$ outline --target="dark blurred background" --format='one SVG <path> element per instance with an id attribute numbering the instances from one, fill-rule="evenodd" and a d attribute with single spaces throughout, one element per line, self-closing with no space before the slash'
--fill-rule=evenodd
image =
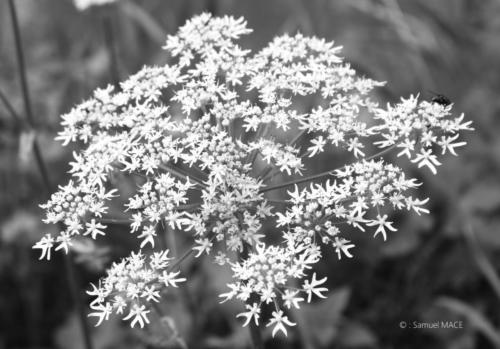
<path id="1" fill-rule="evenodd" d="M 55 253 L 51 261 L 38 261 L 39 253 L 30 248 L 45 233 L 54 229 L 41 223 L 42 211 L 39 207 L 47 198 L 31 147 L 34 136 L 39 143 L 53 185 L 66 183 L 72 149 L 52 140 L 59 127 L 59 116 L 90 95 L 97 86 L 104 86 L 113 80 L 102 22 L 105 17 L 111 18 L 118 57 L 118 73 L 123 79 L 144 65 L 163 64 L 168 60 L 162 48 L 166 34 L 173 33 L 189 18 L 206 10 L 216 15 L 244 16 L 254 32 L 243 40 L 242 45 L 257 51 L 277 34 L 300 32 L 333 40 L 344 47 L 343 54 L 359 73 L 389 83 L 378 91 L 381 103 L 397 101 L 400 97 L 418 93 L 430 100 L 434 91 L 445 95 L 453 101 L 455 111 L 474 121 L 475 132 L 467 135 L 468 147 L 461 149 L 459 157 L 448 157 L 436 176 L 408 168 L 409 173 L 424 181 L 420 196 L 431 196 L 431 214 L 425 217 L 408 214 L 393 217 L 400 229 L 384 243 L 366 233 L 351 236 L 357 244 L 354 259 L 338 261 L 333 254 L 318 264 L 318 273 L 329 277 L 330 297 L 326 300 L 303 306 L 302 312 L 293 315 L 300 327 L 287 340 L 266 338 L 266 348 L 500 348 L 500 145 L 498 113 L 500 106 L 500 1 L 496 0 L 342 0 L 205 0 L 152 0 L 120 1 L 109 7 L 78 12 L 70 0 L 16 0 L 27 68 L 28 84 L 32 99 L 35 133 L 26 127 L 11 20 L 6 0 L 0 3 L 0 90 L 20 116 L 18 121 L 0 102 L 0 348 L 84 348 L 74 301 L 70 294 L 62 253 Z M 247 348 L 248 334 L 233 317 L 238 308 L 218 304 L 217 294 L 224 290 L 229 274 L 205 260 L 186 265 L 189 283 L 166 309 L 175 323 L 165 326 L 182 336 L 190 348 Z M 104 266 L 137 245 L 128 236 L 127 227 L 115 227 L 102 245 L 82 246 L 75 256 L 77 283 L 86 304 L 83 291 L 102 274 Z M 130 329 L 117 318 L 91 330 L 95 348 L 159 348 L 169 346 Z M 463 321 L 461 329 L 402 329 L 399 323 L 447 321 Z M 327 162 L 315 165 L 318 171 L 334 167 Z"/>

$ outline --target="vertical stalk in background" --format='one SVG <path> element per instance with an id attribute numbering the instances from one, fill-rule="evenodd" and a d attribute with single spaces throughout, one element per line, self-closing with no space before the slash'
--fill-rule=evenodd
<path id="1" fill-rule="evenodd" d="M 252 342 L 253 348 L 254 349 L 264 349 L 264 345 L 260 329 L 258 325 L 256 325 L 252 320 L 249 325 L 250 329 L 250 334 Z"/>
<path id="2" fill-rule="evenodd" d="M 105 8 L 103 12 L 102 19 L 102 25 L 107 53 L 108 53 L 110 67 L 109 68 L 112 82 L 115 87 L 119 88 L 120 79 L 120 75 L 118 65 L 118 60 L 116 44 L 116 40 L 114 34 L 113 21 L 113 17 L 114 10 L 111 5 L 109 8 Z"/>
<path id="3" fill-rule="evenodd" d="M 27 120 L 30 128 L 34 130 L 34 120 L 31 106 L 31 102 L 27 82 L 24 55 L 16 10 L 14 0 L 8 0 L 9 7 L 11 18 L 16 52 L 19 71 L 21 89 L 25 110 Z M 39 145 L 36 139 L 33 142 L 33 150 L 36 162 L 46 188 L 50 188 L 51 186 L 46 166 L 42 157 Z"/>
<path id="4" fill-rule="evenodd" d="M 17 14 L 14 0 L 8 0 L 8 3 L 10 12 L 15 44 L 20 79 L 21 89 L 27 121 L 31 130 L 34 131 L 35 127 L 26 75 L 26 71 L 24 55 Z M 92 349 L 90 333 L 81 299 L 78 294 L 78 284 L 76 280 L 75 270 L 69 255 L 66 256 L 65 261 L 66 272 L 72 295 L 80 316 L 80 323 L 86 349 Z M 48 175 L 47 168 L 41 153 L 36 137 L 33 142 L 33 148 L 35 159 L 43 181 L 45 189 L 49 195 L 52 187 Z"/>
<path id="5" fill-rule="evenodd" d="M 84 305 L 82 300 L 79 295 L 79 291 L 78 282 L 76 276 L 76 271 L 72 257 L 71 253 L 68 250 L 68 254 L 64 254 L 64 261 L 66 273 L 70 288 L 70 291 L 74 300 L 79 319 L 80 326 L 81 328 L 84 341 L 84 345 L 85 349 L 93 349 L 87 318 Z"/>
<path id="6" fill-rule="evenodd" d="M 22 124 L 22 120 L 21 118 L 12 105 L 4 93 L 0 89 L 0 99 L 9 113 L 16 124 L 20 125 Z"/>

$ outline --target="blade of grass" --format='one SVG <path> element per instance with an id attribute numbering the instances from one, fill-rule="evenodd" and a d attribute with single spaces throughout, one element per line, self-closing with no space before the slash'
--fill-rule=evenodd
<path id="1" fill-rule="evenodd" d="M 14 0 L 8 0 L 9 7 L 13 31 L 20 78 L 21 90 L 25 108 L 26 118 L 30 127 L 34 130 L 35 126 L 34 120 L 26 75 L 26 69 L 21 37 L 17 14 Z M 65 257 L 66 274 L 70 288 L 79 316 L 81 328 L 84 340 L 85 349 L 92 349 L 90 333 L 82 301 L 78 293 L 78 284 L 76 278 L 73 262 L 68 253 Z M 37 166 L 44 183 L 45 190 L 51 194 L 52 188 L 48 175 L 47 168 L 43 159 L 36 137 L 33 143 L 33 149 Z"/>
<path id="2" fill-rule="evenodd" d="M 128 17 L 134 21 L 156 42 L 162 45 L 165 43 L 167 35 L 166 31 L 162 28 L 158 22 L 142 7 L 133 2 L 123 2 L 123 4 L 120 8 Z"/>
<path id="3" fill-rule="evenodd" d="M 472 227 L 471 223 L 467 223 L 463 233 L 468 246 L 471 251 L 475 261 L 480 271 L 488 282 L 495 293 L 498 299 L 500 300 L 500 278 L 497 274 L 496 269 L 487 257 L 479 244 L 479 243 Z"/>
<path id="4" fill-rule="evenodd" d="M 500 336 L 498 331 L 488 319 L 476 309 L 460 300 L 448 297 L 441 297 L 436 301 L 436 305 L 440 306 L 444 308 L 452 311 L 462 316 L 468 320 L 468 324 L 473 327 L 491 341 L 497 348 L 500 347 Z"/>

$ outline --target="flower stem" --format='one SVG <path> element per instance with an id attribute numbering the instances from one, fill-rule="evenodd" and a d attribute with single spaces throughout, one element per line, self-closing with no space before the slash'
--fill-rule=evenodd
<path id="1" fill-rule="evenodd" d="M 31 101 L 27 83 L 25 63 L 24 54 L 16 9 L 14 0 L 10 0 L 8 1 L 12 24 L 16 52 L 22 93 L 26 116 L 30 128 L 34 129 L 34 120 L 31 105 Z M 33 143 L 33 150 L 36 162 L 46 189 L 49 193 L 51 186 L 46 166 L 42 157 L 39 145 L 36 137 Z"/>
<path id="2" fill-rule="evenodd" d="M 34 130 L 35 126 L 28 86 L 27 82 L 25 62 L 23 49 L 17 14 L 14 0 L 8 0 L 8 2 L 11 18 L 19 72 L 21 89 L 27 121 L 31 129 Z M 91 339 L 84 309 L 78 293 L 78 289 L 73 262 L 68 254 L 64 261 L 66 269 L 66 274 L 79 316 L 80 320 L 80 324 L 86 349 L 92 349 Z M 33 142 L 33 149 L 36 163 L 43 181 L 45 190 L 50 194 L 52 186 L 48 175 L 47 168 L 41 153 L 36 137 Z"/>
<path id="3" fill-rule="evenodd" d="M 187 258 L 194 253 L 194 250 L 191 248 L 185 252 L 175 263 L 168 268 L 168 270 L 169 272 L 176 268 L 178 266 Z"/>
<path id="4" fill-rule="evenodd" d="M 262 337 L 259 326 L 257 325 L 252 321 L 251 321 L 249 325 L 250 329 L 250 334 L 252 342 L 253 348 L 254 349 L 264 349 L 264 345 Z"/>
<path id="5" fill-rule="evenodd" d="M 72 258 L 69 251 L 68 254 L 64 254 L 66 273 L 70 288 L 70 291 L 74 299 L 75 304 L 79 319 L 80 324 L 82 331 L 84 343 L 86 349 L 92 349 L 93 347 L 84 307 L 83 302 L 79 294 L 79 290 L 78 283 L 76 277 L 76 272 Z"/>
<path id="6" fill-rule="evenodd" d="M 287 187 L 292 185 L 299 184 L 317 179 L 325 176 L 330 175 L 335 171 L 345 167 L 347 165 L 343 165 L 343 166 L 313 175 L 307 177 L 301 178 L 287 182 L 282 183 L 277 185 L 271 186 L 266 187 L 259 190 L 259 193 L 262 193 Z M 377 157 L 381 156 L 395 148 L 395 145 L 393 145 L 371 156 L 364 159 L 365 160 L 370 160 Z"/>
<path id="7" fill-rule="evenodd" d="M 18 124 L 22 124 L 22 120 L 21 118 L 12 105 L 9 101 L 5 94 L 0 89 L 0 99 L 5 106 L 7 110 L 10 114 L 16 123 L 17 122 Z"/>

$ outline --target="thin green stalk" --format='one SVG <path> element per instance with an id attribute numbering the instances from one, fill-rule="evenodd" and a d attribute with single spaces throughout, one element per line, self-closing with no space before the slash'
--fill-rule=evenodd
<path id="1" fill-rule="evenodd" d="M 8 0 L 9 7 L 11 18 L 19 70 L 20 81 L 26 116 L 26 118 L 31 129 L 34 129 L 35 127 L 26 75 L 26 71 L 24 55 L 17 14 L 14 0 Z M 78 289 L 74 267 L 71 260 L 70 255 L 66 255 L 65 261 L 66 273 L 70 287 L 80 319 L 80 325 L 81 327 L 86 349 L 92 349 L 91 339 L 84 309 L 80 298 L 78 294 Z M 50 193 L 52 188 L 45 163 L 41 153 L 36 137 L 33 143 L 33 149 L 37 165 L 44 183 L 45 190 Z"/>
<path id="2" fill-rule="evenodd" d="M 83 336 L 85 348 L 88 349 L 92 349 L 93 347 L 92 343 L 85 310 L 83 305 L 83 301 L 79 295 L 79 289 L 77 280 L 76 275 L 76 270 L 69 251 L 68 254 L 64 254 L 64 263 L 69 284 L 71 293 L 75 303 Z"/>

